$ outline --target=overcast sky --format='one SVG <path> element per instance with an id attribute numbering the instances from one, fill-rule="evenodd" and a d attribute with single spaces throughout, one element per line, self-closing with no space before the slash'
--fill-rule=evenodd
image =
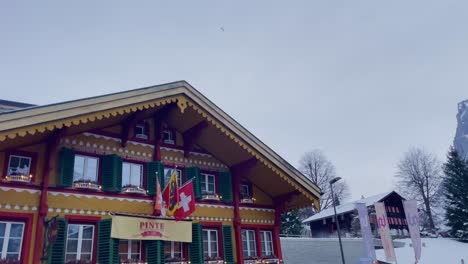
<path id="1" fill-rule="evenodd" d="M 46 104 L 121 91 L 179 80 L 186 80 L 296 167 L 303 152 L 320 148 L 336 166 L 338 174 L 350 184 L 353 199 L 393 189 L 397 163 L 409 146 L 422 146 L 444 159 L 446 151 L 452 143 L 456 127 L 457 102 L 468 98 L 468 1 L 323 1 L 222 1 L 83 1 L 1 1 L 0 9 L 0 98 L 38 104 Z"/>

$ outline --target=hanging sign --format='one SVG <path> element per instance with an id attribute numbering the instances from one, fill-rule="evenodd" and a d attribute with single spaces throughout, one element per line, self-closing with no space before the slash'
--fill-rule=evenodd
<path id="1" fill-rule="evenodd" d="M 375 208 L 378 227 L 379 232 L 382 243 L 382 244 L 384 248 L 386 259 L 388 261 L 395 262 L 396 260 L 395 252 L 394 250 L 392 238 L 391 238 L 389 226 L 384 203 L 375 203 L 374 206 Z"/>
<path id="2" fill-rule="evenodd" d="M 407 201 L 403 201 L 403 204 L 406 217 L 410 235 L 412 241 L 415 257 L 416 263 L 419 263 L 419 261 L 421 257 L 421 239 L 419 230 L 420 228 L 418 211 L 417 210 L 417 202 L 414 200 L 411 200 Z"/>
<path id="3" fill-rule="evenodd" d="M 189 221 L 181 221 L 177 222 L 172 220 L 152 219 L 138 217 L 118 216 L 112 216 L 112 222 L 111 237 L 113 238 L 137 240 L 158 240 L 184 242 L 192 242 L 192 223 Z"/>

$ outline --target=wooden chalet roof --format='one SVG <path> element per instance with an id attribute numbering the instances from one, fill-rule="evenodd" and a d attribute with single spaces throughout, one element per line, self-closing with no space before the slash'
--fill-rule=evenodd
<path id="1" fill-rule="evenodd" d="M 200 138 L 197 144 L 216 155 L 223 156 L 226 150 L 220 147 L 228 148 L 237 147 L 239 151 L 230 151 L 232 158 L 224 161 L 227 165 L 231 166 L 254 159 L 263 168 L 257 168 L 256 174 L 265 174 L 267 170 L 281 179 L 281 183 L 288 183 L 282 186 L 277 186 L 280 182 L 274 180 L 274 187 L 269 179 L 257 178 L 259 185 L 265 185 L 266 190 L 272 188 L 274 197 L 283 197 L 293 194 L 298 197 L 288 205 L 289 209 L 308 206 L 313 203 L 317 207 L 317 200 L 320 196 L 320 189 L 301 173 L 202 94 L 184 80 L 170 83 L 116 93 L 47 105 L 30 107 L 23 109 L 0 113 L 0 150 L 16 145 L 37 142 L 46 138 L 58 130 L 65 128 L 71 133 L 80 133 L 91 127 L 96 123 L 110 123 L 118 121 L 138 111 L 157 111 L 168 105 L 176 105 L 176 110 L 171 113 L 173 123 L 182 133 L 201 120 L 208 122 L 211 126 L 209 135 Z M 190 123 L 185 121 L 189 115 L 193 119 L 198 119 Z M 211 143 L 213 138 L 219 140 L 222 144 Z"/>

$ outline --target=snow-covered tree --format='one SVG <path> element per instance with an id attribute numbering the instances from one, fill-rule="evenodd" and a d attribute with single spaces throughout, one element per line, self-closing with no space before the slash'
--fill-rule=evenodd
<path id="1" fill-rule="evenodd" d="M 468 196 L 467 192 L 468 188 L 468 165 L 454 148 L 451 148 L 447 156 L 447 161 L 444 165 L 444 170 L 445 176 L 444 182 L 446 202 L 446 214 L 447 224 L 451 229 L 451 235 L 463 240 L 468 240 Z"/>
<path id="2" fill-rule="evenodd" d="M 301 234 L 303 230 L 303 224 L 301 221 L 299 214 L 300 214 L 299 210 L 293 210 L 282 214 L 281 219 L 281 234 L 288 235 L 301 235 Z"/>
<path id="3" fill-rule="evenodd" d="M 436 156 L 420 148 L 411 148 L 404 156 L 398 165 L 398 170 L 396 176 L 398 179 L 398 188 L 403 195 L 407 198 L 416 200 L 421 204 L 420 208 L 423 212 L 427 221 L 426 229 L 435 230 L 435 223 L 433 213 L 433 208 L 439 205 L 441 198 L 441 187 L 442 180 L 441 165 Z"/>

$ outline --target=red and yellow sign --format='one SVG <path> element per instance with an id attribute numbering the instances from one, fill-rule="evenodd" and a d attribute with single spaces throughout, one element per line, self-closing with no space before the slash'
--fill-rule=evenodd
<path id="1" fill-rule="evenodd" d="M 177 222 L 172 220 L 152 219 L 122 216 L 112 216 L 112 223 L 111 238 L 142 240 L 160 240 L 169 241 L 188 242 L 192 242 L 192 226 L 190 221 L 183 221 Z"/>

